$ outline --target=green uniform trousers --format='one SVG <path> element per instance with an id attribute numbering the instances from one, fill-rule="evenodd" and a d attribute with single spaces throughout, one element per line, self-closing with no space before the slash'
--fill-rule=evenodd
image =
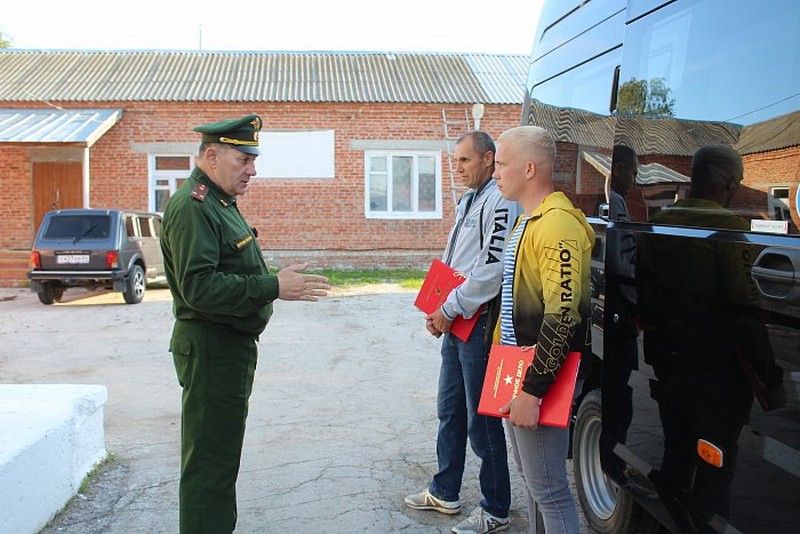
<path id="1" fill-rule="evenodd" d="M 229 534 L 234 530 L 237 515 L 235 487 L 239 469 L 248 407 L 257 359 L 256 339 L 236 333 L 223 326 L 201 321 L 179 321 L 175 323 L 170 346 L 179 382 L 182 387 L 181 470 L 179 493 L 181 534 Z"/>

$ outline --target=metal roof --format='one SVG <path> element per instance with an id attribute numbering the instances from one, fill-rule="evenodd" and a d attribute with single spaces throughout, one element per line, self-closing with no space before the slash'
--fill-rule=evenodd
<path id="1" fill-rule="evenodd" d="M 14 102 L 67 101 L 99 102 L 137 101 L 345 102 L 398 102 L 522 104 L 529 57 L 520 55 L 344 52 L 229 52 L 127 51 L 46 51 L 5 49 L 0 52 L 0 101 Z"/>
<path id="2" fill-rule="evenodd" d="M 741 136 L 734 147 L 740 154 L 749 154 L 768 151 L 800 145 L 800 111 L 795 111 L 772 119 L 746 126 L 742 130 Z"/>
<path id="3" fill-rule="evenodd" d="M 556 141 L 572 143 L 588 147 L 611 147 L 616 143 L 623 143 L 633 148 L 639 156 L 652 154 L 690 156 L 700 147 L 711 142 L 719 142 L 733 145 L 739 137 L 742 126 L 729 123 L 705 121 L 695 121 L 672 118 L 652 118 L 629 116 L 603 115 L 579 109 L 558 107 L 531 100 L 527 116 L 530 123 L 548 129 L 553 135 Z"/>
<path id="4" fill-rule="evenodd" d="M 75 109 L 63 110 L 54 108 L 29 110 L 21 109 L 0 109 L 0 143 L 41 144 L 69 144 L 90 147 L 122 117 L 122 109 Z"/>
<path id="5" fill-rule="evenodd" d="M 642 186 L 659 184 L 664 183 L 690 183 L 690 178 L 666 166 L 656 162 L 645 164 L 639 164 L 637 168 L 636 184 Z M 612 164 L 612 156 L 590 151 L 583 151 L 583 157 L 588 162 L 604 176 L 610 179 Z"/>

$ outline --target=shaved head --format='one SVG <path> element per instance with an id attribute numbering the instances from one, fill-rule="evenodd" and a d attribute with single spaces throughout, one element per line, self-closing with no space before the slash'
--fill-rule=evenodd
<path id="1" fill-rule="evenodd" d="M 556 153 L 555 143 L 547 130 L 533 126 L 523 126 L 507 130 L 498 138 L 494 177 L 504 198 L 518 202 L 526 213 L 530 213 L 554 188 L 552 178 Z"/>
<path id="2" fill-rule="evenodd" d="M 556 152 L 555 144 L 549 132 L 542 128 L 534 126 L 519 126 L 521 127 L 512 128 L 502 133 L 498 139 L 498 143 L 503 142 L 513 144 L 521 156 L 528 158 L 540 165 L 552 169 L 555 160 Z"/>

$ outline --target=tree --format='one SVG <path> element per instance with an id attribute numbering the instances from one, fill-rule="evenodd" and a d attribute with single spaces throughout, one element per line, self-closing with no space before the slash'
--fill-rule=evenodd
<path id="1" fill-rule="evenodd" d="M 13 47 L 12 46 L 11 39 L 6 37 L 1 31 L 0 34 L 0 49 L 9 48 Z"/>
<path id="2" fill-rule="evenodd" d="M 675 99 L 671 97 L 671 89 L 667 86 L 664 78 L 654 78 L 649 81 L 632 78 L 620 87 L 618 95 L 617 108 L 618 113 L 624 115 L 635 115 L 653 118 L 660 117 L 670 117 L 674 116 Z"/>

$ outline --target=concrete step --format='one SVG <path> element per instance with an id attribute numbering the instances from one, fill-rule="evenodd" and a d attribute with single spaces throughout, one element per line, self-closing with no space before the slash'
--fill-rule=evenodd
<path id="1" fill-rule="evenodd" d="M 38 532 L 77 492 L 85 476 L 106 457 L 104 438 L 104 408 L 107 398 L 107 388 L 97 385 L 0 384 L 0 515 L 3 519 L 0 531 L 25 534 Z"/>
<path id="2" fill-rule="evenodd" d="M 0 287 L 19 287 L 28 286 L 29 284 L 26 274 L 29 269 L 30 255 L 30 250 L 18 250 L 4 249 L 0 251 Z"/>

